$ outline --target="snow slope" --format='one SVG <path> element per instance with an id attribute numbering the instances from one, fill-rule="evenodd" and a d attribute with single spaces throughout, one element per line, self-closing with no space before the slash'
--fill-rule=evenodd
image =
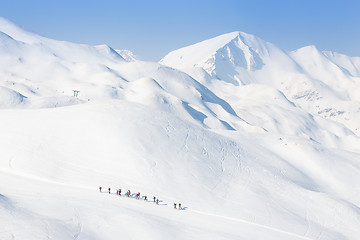
<path id="1" fill-rule="evenodd" d="M 319 113 L 314 114 L 306 103 L 348 103 L 352 108 L 358 104 L 355 92 L 351 96 L 349 87 L 356 85 L 356 77 L 337 72 L 330 78 L 322 79 L 323 68 L 331 69 L 333 65 L 325 64 L 314 72 L 311 62 L 303 61 L 301 51 L 287 54 L 271 44 L 244 33 L 233 33 L 192 46 L 190 51 L 182 50 L 184 63 L 174 61 L 170 68 L 158 63 L 130 59 L 106 46 L 91 46 L 51 40 L 29 33 L 4 19 L 0 20 L 0 239 L 172 239 L 356 239 L 360 234 L 360 190 L 358 186 L 360 169 L 360 139 L 356 131 L 356 113 L 351 109 L 346 113 L 352 125 L 343 123 L 338 118 Z M 299 93 L 303 81 L 324 95 L 322 102 L 292 97 L 291 93 Z M 148 196 L 149 201 L 140 200 L 114 195 L 115 188 L 121 188 L 123 193 L 128 189 Z M 341 57 L 335 57 L 330 61 L 355 73 L 349 66 L 356 66 L 356 57 L 345 64 Z M 173 202 L 182 203 L 183 210 L 173 210 Z M 302 82 L 285 92 L 283 84 L 290 88 L 297 79 Z M 317 59 L 330 58 L 312 50 Z M 160 199 L 159 206 L 150 201 L 154 195 Z M 349 81 L 342 84 L 336 82 L 340 76 Z M 199 57 L 194 63 L 186 53 Z M 78 97 L 74 97 L 72 90 L 80 90 Z M 225 60 L 221 64 L 218 58 L 222 53 Z M 108 186 L 112 188 L 112 194 L 105 193 Z M 105 192 L 99 193 L 98 186 L 103 186 Z M 202 60 L 210 56 L 214 61 Z M 174 69 L 175 65 L 187 73 Z"/>
<path id="2" fill-rule="evenodd" d="M 130 104 L 117 99 L 107 102 L 79 105 L 72 107 L 23 111 L 3 110 L 1 132 L 6 134 L 7 138 L 1 138 L 2 154 L 1 175 L 2 195 L 15 206 L 18 215 L 25 215 L 36 222 L 30 225 L 29 234 L 40 234 L 61 239 L 64 227 L 68 233 L 66 239 L 80 231 L 86 233 L 80 236 L 84 239 L 106 239 L 119 234 L 133 234 L 136 239 L 148 234 L 154 238 L 166 238 L 171 236 L 175 239 L 202 238 L 223 239 L 261 239 L 268 235 L 275 239 L 301 239 L 352 239 L 358 235 L 359 213 L 358 209 L 359 193 L 356 182 L 358 178 L 359 154 L 326 149 L 310 140 L 289 137 L 248 135 L 235 132 L 226 137 L 180 119 L 170 114 L 137 104 Z M 122 188 L 157 196 L 168 205 L 146 207 L 142 201 L 134 203 L 114 195 L 96 193 L 98 185 Z M 28 220 L 14 216 L 11 223 L 4 219 L 6 230 L 18 238 L 22 238 L 21 222 Z M 181 217 L 173 216 L 172 203 L 179 201 L 188 208 L 189 214 Z M 9 211 L 7 202 L 2 211 Z M 45 231 L 47 225 L 51 226 L 49 232 Z M 225 223 L 230 221 L 232 228 Z"/>

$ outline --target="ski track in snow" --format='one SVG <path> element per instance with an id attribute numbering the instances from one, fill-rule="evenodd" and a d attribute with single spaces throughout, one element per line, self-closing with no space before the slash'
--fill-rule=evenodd
<path id="1" fill-rule="evenodd" d="M 253 222 L 237 218 L 229 217 L 216 214 L 213 214 L 200 211 L 186 207 L 185 207 L 181 210 L 185 210 L 190 212 L 199 214 L 204 215 L 210 216 L 218 218 L 221 218 L 237 222 L 245 223 L 246 224 L 255 226 L 261 228 L 273 231 L 284 234 L 290 236 L 298 238 L 296 239 L 315 240 L 320 240 L 321 238 L 321 234 L 320 232 L 320 236 L 314 239 L 306 236 L 308 232 L 306 232 L 303 236 L 301 235 L 286 231 L 276 228 L 267 226 L 262 224 L 260 224 Z M 159 204 L 159 205 L 163 205 L 167 206 L 167 205 L 171 207 L 172 205 L 164 202 L 163 204 Z M 133 197 L 132 197 L 132 198 L 136 199 Z"/>
<path id="2" fill-rule="evenodd" d="M 228 217 L 215 214 L 212 214 L 199 211 L 193 209 L 189 209 L 189 211 L 204 215 L 211 216 L 215 217 L 222 218 L 233 221 L 244 223 L 250 225 L 251 225 L 265 229 L 277 232 L 300 239 L 311 240 L 315 240 L 304 236 L 282 230 L 275 228 L 252 222 L 236 218 Z"/>
<path id="3" fill-rule="evenodd" d="M 82 231 L 82 223 L 80 217 L 81 216 L 77 213 L 76 212 L 77 222 L 77 228 L 78 226 L 76 234 L 74 235 L 74 239 L 78 239 Z"/>

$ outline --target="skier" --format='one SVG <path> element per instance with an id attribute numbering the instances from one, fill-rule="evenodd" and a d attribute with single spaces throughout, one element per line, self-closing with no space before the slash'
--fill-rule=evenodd
<path id="1" fill-rule="evenodd" d="M 147 196 L 144 196 L 144 201 L 147 201 Z"/>
<path id="2" fill-rule="evenodd" d="M 100 185 L 99 190 L 101 193 L 102 188 Z"/>
<path id="3" fill-rule="evenodd" d="M 121 196 L 121 189 L 118 190 L 119 196 Z"/>
<path id="4" fill-rule="evenodd" d="M 181 210 L 181 203 L 177 204 L 179 205 L 179 210 Z"/>
<path id="5" fill-rule="evenodd" d="M 174 209 L 176 209 L 177 204 L 175 202 L 174 205 Z"/>
<path id="6" fill-rule="evenodd" d="M 130 196 L 131 193 L 129 189 L 127 192 L 127 197 L 131 197 Z"/>
<path id="7" fill-rule="evenodd" d="M 141 198 L 140 197 L 140 192 L 138 192 L 136 196 L 137 199 Z"/>
<path id="8" fill-rule="evenodd" d="M 159 199 L 157 197 L 156 202 L 157 206 L 159 203 Z"/>
<path id="9" fill-rule="evenodd" d="M 154 204 L 156 201 L 156 197 L 154 195 L 153 200 Z"/>
<path id="10" fill-rule="evenodd" d="M 108 188 L 109 195 L 111 192 L 111 188 Z"/>

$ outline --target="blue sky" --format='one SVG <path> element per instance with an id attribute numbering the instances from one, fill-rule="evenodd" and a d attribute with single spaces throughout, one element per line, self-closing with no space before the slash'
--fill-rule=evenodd
<path id="1" fill-rule="evenodd" d="M 284 50 L 292 50 L 309 45 L 315 45 L 321 50 L 331 50 L 353 56 L 360 56 L 360 0 L 257 0 L 162 0 L 147 1 L 141 0 L 101 0 L 1 0 L 0 7 L 0 16 L 8 19 L 28 30 L 50 38 L 94 45 L 99 44 L 107 44 L 116 49 L 127 49 L 132 51 L 142 59 L 156 61 L 173 50 L 232 31 L 241 31 L 253 34 L 265 40 L 273 43 Z"/>

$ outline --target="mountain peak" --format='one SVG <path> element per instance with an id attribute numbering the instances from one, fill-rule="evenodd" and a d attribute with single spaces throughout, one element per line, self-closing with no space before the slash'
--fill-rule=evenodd
<path id="1" fill-rule="evenodd" d="M 316 46 L 314 45 L 307 45 L 309 46 L 305 46 L 297 49 L 291 52 L 292 53 L 296 53 L 300 52 L 304 53 L 313 54 L 315 53 L 320 54 L 320 52 Z"/>
<path id="2" fill-rule="evenodd" d="M 179 66 L 174 66 L 175 63 L 180 63 L 177 65 L 184 67 L 193 67 L 197 63 L 212 56 L 214 54 L 220 49 L 230 42 L 235 39 L 239 36 L 240 32 L 233 32 L 231 33 L 225 34 L 197 43 L 193 45 L 176 50 L 170 53 L 161 60 L 160 59 L 160 63 L 164 63 L 173 67 L 177 68 Z"/>
<path id="3" fill-rule="evenodd" d="M 232 70 L 235 69 L 245 69 L 251 71 L 255 71 L 262 68 L 264 65 L 263 56 L 268 56 L 271 48 L 274 48 L 274 46 L 253 35 L 237 31 L 226 34 L 183 48 L 174 51 L 165 56 L 160 62 L 161 63 L 178 69 L 185 70 L 195 67 L 199 67 L 202 68 L 214 78 L 221 79 L 235 84 L 239 84 L 237 80 L 233 78 L 237 73 Z M 228 72 L 230 68 L 232 71 Z"/>

